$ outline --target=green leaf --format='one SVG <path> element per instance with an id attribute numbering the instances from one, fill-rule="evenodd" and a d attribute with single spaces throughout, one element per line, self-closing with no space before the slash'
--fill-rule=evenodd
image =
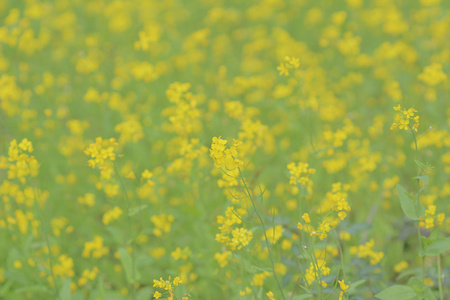
<path id="1" fill-rule="evenodd" d="M 424 206 L 419 200 L 418 205 L 418 210 L 417 212 L 419 217 L 424 217 L 426 213 L 425 211 L 426 211 Z"/>
<path id="2" fill-rule="evenodd" d="M 423 294 L 423 298 L 426 300 L 436 300 L 436 298 L 430 287 L 426 287 L 426 288 Z"/>
<path id="3" fill-rule="evenodd" d="M 72 279 L 68 278 L 64 281 L 64 283 L 61 289 L 60 290 L 59 295 L 59 299 L 64 300 L 70 300 L 71 298 L 71 280 Z"/>
<path id="4" fill-rule="evenodd" d="M 123 267 L 124 268 L 127 281 L 130 284 L 134 284 L 136 281 L 140 276 L 136 269 L 135 269 L 133 265 L 133 261 L 131 256 L 125 248 L 120 248 L 118 251 L 120 255 L 120 259 Z"/>
<path id="5" fill-rule="evenodd" d="M 443 253 L 450 250 L 450 237 L 446 238 L 437 239 L 426 246 L 425 247 L 424 255 L 427 256 L 435 256 Z"/>
<path id="6" fill-rule="evenodd" d="M 13 281 L 11 280 L 7 281 L 6 283 L 2 284 L 2 285 L 0 289 L 0 296 L 4 296 L 6 295 L 13 284 Z"/>
<path id="7" fill-rule="evenodd" d="M 146 287 L 142 289 L 137 293 L 137 300 L 145 300 L 152 299 L 153 292 L 153 288 L 151 287 Z"/>
<path id="8" fill-rule="evenodd" d="M 104 284 L 103 280 L 101 276 L 98 276 L 97 291 L 97 297 L 101 299 L 105 299 L 105 291 Z"/>
<path id="9" fill-rule="evenodd" d="M 418 208 L 416 208 L 416 202 L 414 198 L 399 184 L 397 184 L 396 187 L 400 200 L 402 209 L 405 215 L 411 219 L 413 220 L 417 220 L 421 217 L 425 215 L 425 209 L 422 203 L 418 202 Z"/>
<path id="10" fill-rule="evenodd" d="M 420 270 L 414 269 L 408 269 L 402 272 L 398 275 L 397 280 L 399 280 L 399 281 L 406 277 L 407 277 L 417 274 L 417 272 Z"/>
<path id="11" fill-rule="evenodd" d="M 350 293 L 352 292 L 360 285 L 367 281 L 366 279 L 362 279 L 360 280 L 350 284 L 348 290 L 346 291 Z"/>
<path id="12" fill-rule="evenodd" d="M 421 280 L 415 277 L 413 277 L 408 280 L 408 285 L 412 287 L 415 290 L 419 297 L 419 299 L 432 300 L 436 300 L 435 296 L 434 295 L 429 286 L 428 286 Z"/>
<path id="13" fill-rule="evenodd" d="M 430 243 L 435 241 L 436 239 L 437 241 L 438 231 L 439 230 L 433 230 L 429 235 L 426 240 L 427 240 L 426 246 L 427 245 L 431 244 Z"/>
<path id="14" fill-rule="evenodd" d="M 41 292 L 45 293 L 50 294 L 51 290 L 46 286 L 41 284 L 35 284 L 37 285 L 32 285 L 23 287 L 15 290 L 14 292 L 18 294 L 22 293 L 31 292 Z"/>
<path id="15" fill-rule="evenodd" d="M 415 162 L 417 165 L 423 172 L 430 171 L 434 168 L 433 166 L 427 163 L 428 164 L 425 164 L 417 160 L 415 160 Z"/>
<path id="16" fill-rule="evenodd" d="M 429 175 L 423 175 L 421 176 L 414 177 L 412 178 L 420 180 L 423 184 L 428 185 L 429 181 Z"/>
<path id="17" fill-rule="evenodd" d="M 395 285 L 387 288 L 374 296 L 378 299 L 385 300 L 411 299 L 416 298 L 417 294 L 413 288 L 409 286 L 401 285 Z"/>
<path id="18" fill-rule="evenodd" d="M 71 300 L 86 300 L 86 297 L 82 290 L 76 290 L 71 296 Z M 98 296 L 99 297 L 95 298 L 94 299 L 105 299 Z M 96 295 L 97 295 L 97 293 L 95 291 L 91 294 Z M 89 298 L 89 299 L 93 299 L 93 298 Z"/>
<path id="19" fill-rule="evenodd" d="M 143 205 L 135 207 L 129 209 L 128 214 L 130 216 L 132 216 L 144 210 L 149 206 L 145 204 L 146 205 Z"/>
<path id="20" fill-rule="evenodd" d="M 134 284 L 133 271 L 132 259 L 130 255 L 125 248 L 120 248 L 118 251 L 120 255 L 120 260 L 125 271 L 126 278 L 128 283 L 130 284 Z"/>

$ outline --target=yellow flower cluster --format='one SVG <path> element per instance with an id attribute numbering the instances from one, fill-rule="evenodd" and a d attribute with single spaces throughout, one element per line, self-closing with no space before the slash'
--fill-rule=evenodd
<path id="1" fill-rule="evenodd" d="M 116 158 L 115 149 L 118 144 L 114 138 L 111 138 L 107 140 L 103 140 L 101 137 L 97 137 L 95 143 L 91 143 L 87 149 L 85 150 L 85 154 L 92 158 L 88 161 L 89 166 L 93 168 L 98 168 L 103 171 L 109 173 L 107 169 L 111 168 L 111 162 L 115 161 Z M 108 176 L 104 174 L 105 178 Z"/>
<path id="2" fill-rule="evenodd" d="M 7 174 L 0 184 L 0 197 L 2 204 L 2 208 L 0 211 L 3 216 L 0 221 L 0 228 L 6 228 L 11 231 L 13 240 L 17 240 L 21 236 L 26 236 L 31 231 L 35 238 L 40 238 L 42 233 L 41 221 L 36 218 L 35 204 L 42 205 L 44 204 L 49 195 L 47 191 L 42 191 L 31 186 L 27 179 L 30 177 L 37 177 L 39 174 L 39 164 L 35 157 L 30 154 L 34 151 L 32 143 L 27 139 L 23 139 L 19 144 L 15 139 L 10 142 L 8 153 L 8 157 L 0 156 L 0 170 L 7 170 Z"/>
<path id="3" fill-rule="evenodd" d="M 115 126 L 115 131 L 120 134 L 119 142 L 120 144 L 124 144 L 130 142 L 136 143 L 144 137 L 143 130 L 141 123 L 139 121 L 137 116 L 130 115 L 132 116 L 127 116 L 127 120 L 124 121 L 120 123 Z"/>
<path id="4" fill-rule="evenodd" d="M 272 228 L 267 229 L 266 231 L 266 235 L 268 240 L 272 245 L 277 243 L 276 242 L 282 237 L 284 230 L 284 229 L 282 225 L 277 225 Z M 264 238 L 266 237 L 262 237 L 262 240 L 266 239 Z"/>
<path id="5" fill-rule="evenodd" d="M 312 182 L 310 178 L 310 176 L 314 174 L 316 170 L 312 168 L 310 168 L 308 163 L 304 162 L 300 162 L 296 164 L 293 162 L 289 164 L 288 163 L 287 168 L 290 174 L 290 179 L 289 183 L 292 185 L 297 185 L 298 182 L 303 187 L 312 184 Z"/>
<path id="6" fill-rule="evenodd" d="M 232 170 L 241 166 L 243 166 L 243 162 L 237 156 L 238 154 L 236 148 L 242 143 L 237 140 L 233 140 L 233 146 L 229 148 L 225 147 L 228 141 L 224 140 L 219 137 L 213 137 L 210 152 L 210 156 L 213 158 L 215 167 L 220 168 L 225 165 L 226 170 Z"/>
<path id="7" fill-rule="evenodd" d="M 419 0 L 414 6 L 401 0 L 288 1 L 284 0 L 241 1 L 219 1 L 99 0 L 95 1 L 29 0 L 21 1 L 0 1 L 0 127 L 4 137 L 0 144 L 0 236 L 7 238 L 2 245 L 0 274 L 1 298 L 69 298 L 67 284 L 73 297 L 95 297 L 98 279 L 106 295 L 129 297 L 164 298 L 181 300 L 182 289 L 191 290 L 202 298 L 299 298 L 304 292 L 324 298 L 342 299 L 349 289 L 345 281 L 367 276 L 366 268 L 358 268 L 348 259 L 348 248 L 364 264 L 381 264 L 379 270 L 390 274 L 392 266 L 380 263 L 388 242 L 398 249 L 404 241 L 398 236 L 411 231 L 396 228 L 400 208 L 394 192 L 396 184 L 405 181 L 406 168 L 415 168 L 407 138 L 385 131 L 393 105 L 397 116 L 391 129 L 418 131 L 419 120 L 432 120 L 432 128 L 418 138 L 418 158 L 432 159 L 436 165 L 425 189 L 420 183 L 420 201 L 427 209 L 417 225 L 434 233 L 423 247 L 428 248 L 436 234 L 446 236 L 450 231 L 446 200 L 450 195 L 450 130 L 450 111 L 448 107 L 450 48 L 450 9 L 443 0 Z M 383 276 L 385 282 L 373 281 L 373 288 L 355 287 L 353 293 L 364 299 L 376 298 L 373 292 L 392 284 L 393 276 Z M 153 289 L 143 273 L 162 274 L 169 271 L 177 272 L 178 278 L 159 279 Z M 367 218 L 383 218 L 383 229 L 375 225 L 363 231 L 354 230 Z M 396 268 L 420 272 L 417 260 L 412 259 Z M 411 258 L 417 249 L 409 246 L 402 255 Z M 430 273 L 432 261 L 425 262 L 425 273 Z M 395 252 L 385 253 L 389 261 L 395 260 Z M 372 204 L 379 203 L 377 215 L 373 215 Z M 201 262 L 205 258 L 213 259 L 218 265 Z M 386 229 L 393 239 L 384 239 Z M 148 255 L 152 265 L 141 260 Z M 439 277 L 424 280 L 429 285 Z M 129 256 L 117 250 L 126 248 Z M 175 289 L 181 280 L 185 286 Z M 326 286 L 334 278 L 333 287 Z"/>
<path id="8" fill-rule="evenodd" d="M 11 141 L 8 152 L 8 163 L 4 157 L 0 157 L 0 169 L 8 169 L 8 179 L 19 179 L 21 183 L 25 183 L 27 176 L 36 177 L 38 174 L 39 165 L 35 157 L 30 155 L 33 151 L 33 145 L 28 139 L 24 139 L 18 144 L 15 139 Z"/>
<path id="9" fill-rule="evenodd" d="M 378 252 L 373 251 L 372 248 L 373 248 L 375 244 L 373 239 L 369 240 L 366 244 L 357 246 L 353 246 L 350 248 L 350 252 L 352 255 L 356 255 L 361 258 L 368 258 L 371 265 L 375 265 L 380 262 L 383 257 L 384 257 L 384 253 L 382 251 Z"/>
<path id="10" fill-rule="evenodd" d="M 176 287 L 183 283 L 180 277 L 176 277 L 172 280 L 170 275 L 167 280 L 164 280 L 161 276 L 159 280 L 155 279 L 153 281 L 153 287 L 164 289 L 164 293 L 168 293 L 168 300 L 174 300 L 174 291 Z M 155 291 L 153 295 L 154 299 L 158 299 L 164 295 L 160 291 Z M 190 297 L 186 294 L 182 297 L 182 300 L 186 300 Z"/>
<path id="11" fill-rule="evenodd" d="M 215 253 L 214 258 L 217 262 L 221 268 L 227 267 L 229 259 L 232 254 L 232 252 L 230 251 L 225 251 L 221 253 L 219 252 Z"/>
<path id="12" fill-rule="evenodd" d="M 424 217 L 420 217 L 419 222 L 420 220 L 419 224 L 421 227 L 425 227 L 427 229 L 433 229 L 436 225 L 441 227 L 445 219 L 445 213 L 439 213 L 436 217 L 436 205 L 430 204 L 427 208 L 425 212 L 425 216 Z M 437 224 L 434 223 L 436 222 Z"/>
<path id="13" fill-rule="evenodd" d="M 331 270 L 330 268 L 326 266 L 326 261 L 322 259 L 317 259 L 316 263 L 315 261 L 310 263 L 310 268 L 306 269 L 304 278 L 308 285 L 311 285 L 316 279 L 317 278 L 321 278 L 330 274 Z"/>
<path id="14" fill-rule="evenodd" d="M 321 240 L 325 239 L 328 235 L 329 231 L 339 225 L 339 223 L 347 217 L 347 212 L 351 211 L 351 208 L 347 201 L 347 195 L 346 190 L 348 190 L 349 186 L 342 187 L 342 183 L 338 182 L 333 185 L 331 192 L 327 192 L 326 197 L 317 208 L 316 212 L 319 215 L 323 214 L 323 217 L 316 229 L 311 223 L 311 219 L 308 213 L 304 213 L 301 218 L 305 221 L 305 225 L 298 221 L 297 228 L 306 232 L 313 237 L 317 236 Z"/>
<path id="15" fill-rule="evenodd" d="M 402 261 L 395 265 L 394 267 L 394 271 L 398 273 L 399 273 L 408 268 L 409 264 L 408 265 L 407 261 L 403 260 Z"/>
<path id="16" fill-rule="evenodd" d="M 97 137 L 95 143 L 90 144 L 84 153 L 92 158 L 88 160 L 89 166 L 93 168 L 98 168 L 100 171 L 100 179 L 103 181 L 97 183 L 97 188 L 99 189 L 103 188 L 106 195 L 111 198 L 117 195 L 119 191 L 119 186 L 116 182 L 112 177 L 114 173 L 114 162 L 116 158 L 116 152 L 118 144 L 114 138 L 111 138 L 107 140 L 103 140 L 101 137 Z"/>
<path id="17" fill-rule="evenodd" d="M 88 241 L 84 243 L 84 249 L 81 256 L 87 258 L 91 256 L 95 258 L 100 258 L 108 254 L 109 252 L 109 248 L 103 245 L 103 237 L 96 235 L 93 240 L 94 241 Z"/>
<path id="18" fill-rule="evenodd" d="M 150 221 L 154 224 L 155 228 L 153 230 L 153 234 L 158 237 L 160 237 L 165 233 L 169 233 L 171 229 L 172 224 L 174 220 L 174 216 L 169 214 L 162 214 L 160 215 L 155 215 L 150 218 Z"/>
<path id="19" fill-rule="evenodd" d="M 233 227 L 242 223 L 242 218 L 246 213 L 245 209 L 235 209 L 231 206 L 226 209 L 225 216 L 217 216 L 217 223 L 221 225 L 219 228 L 220 233 L 216 234 L 216 241 L 227 246 L 230 250 L 234 251 L 237 249 L 241 249 L 249 244 L 253 237 L 253 233 L 250 231 L 242 227 L 239 228 Z"/>
<path id="20" fill-rule="evenodd" d="M 62 278 L 73 277 L 75 273 L 74 273 L 73 269 L 74 265 L 73 260 L 72 258 L 66 255 L 63 255 L 59 256 L 58 261 L 53 267 L 53 274 L 56 276 L 61 276 Z"/>
<path id="21" fill-rule="evenodd" d="M 339 285 L 341 289 L 340 296 L 339 295 L 339 300 L 342 300 L 343 298 L 344 293 L 349 287 L 350 286 L 344 283 L 346 282 L 342 279 L 343 280 L 338 280 Z"/>
<path id="22" fill-rule="evenodd" d="M 175 106 L 170 107 L 163 111 L 163 116 L 168 116 L 170 123 L 171 124 L 166 127 L 168 131 L 174 132 L 181 136 L 185 137 L 193 133 L 199 132 L 202 128 L 199 118 L 201 112 L 198 108 L 199 100 L 195 95 L 189 92 L 191 85 L 188 83 L 179 83 L 177 82 L 170 85 L 169 88 L 166 92 L 167 97 Z"/>
<path id="23" fill-rule="evenodd" d="M 122 209 L 117 206 L 115 206 L 115 207 L 107 211 L 103 216 L 102 220 L 103 224 L 108 225 L 112 222 L 116 220 L 121 216 L 123 212 Z"/>
<path id="24" fill-rule="evenodd" d="M 442 70 L 442 65 L 437 63 L 434 63 L 430 65 L 425 67 L 423 73 L 419 74 L 418 77 L 419 80 L 432 87 L 437 85 L 442 82 L 444 82 L 447 80 L 447 76 Z"/>
<path id="25" fill-rule="evenodd" d="M 241 297 L 245 297 L 247 295 L 251 294 L 252 290 L 250 287 L 246 286 L 245 289 L 246 290 L 240 290 L 239 294 L 240 294 Z"/>
<path id="26" fill-rule="evenodd" d="M 78 286 L 81 287 L 85 285 L 90 281 L 94 281 L 100 271 L 97 267 L 95 267 L 91 270 L 85 269 L 82 274 L 78 281 Z"/>
<path id="27" fill-rule="evenodd" d="M 184 137 L 180 137 L 176 139 L 176 147 L 174 144 L 174 149 L 179 150 L 173 156 L 177 156 L 167 168 L 167 173 L 178 177 L 186 182 L 190 180 L 190 175 L 192 170 L 196 165 L 200 166 L 209 165 L 209 161 L 207 155 L 205 155 L 208 151 L 208 147 L 201 145 L 199 139 L 195 138 L 188 139 Z"/>
<path id="28" fill-rule="evenodd" d="M 327 192 L 326 197 L 324 201 L 332 210 L 338 212 L 339 217 L 342 221 L 346 217 L 346 213 L 342 211 L 347 211 L 347 212 L 351 211 L 351 207 L 349 205 L 347 201 L 347 196 L 348 196 L 346 192 L 349 188 L 348 184 L 343 187 L 341 183 L 337 182 L 332 185 L 332 192 Z M 322 207 L 323 209 L 323 204 Z"/>
<path id="29" fill-rule="evenodd" d="M 300 63 L 299 58 L 291 57 L 286 56 L 284 60 L 285 60 L 285 63 L 281 63 L 277 68 L 278 72 L 279 70 L 279 75 L 289 76 L 290 75 L 289 71 L 292 70 L 297 69 L 300 67 Z"/>
<path id="30" fill-rule="evenodd" d="M 186 260 L 190 257 L 192 256 L 192 252 L 189 247 L 184 247 L 186 248 L 182 249 L 179 247 L 177 247 L 176 250 L 171 253 L 171 257 L 172 256 L 174 260 L 180 260 L 178 259 Z"/>
<path id="31" fill-rule="evenodd" d="M 60 236 L 62 232 L 63 229 L 66 228 L 65 232 L 68 233 L 72 232 L 73 231 L 73 227 L 71 226 L 67 226 L 69 221 L 66 217 L 63 217 L 59 218 L 54 218 L 52 219 L 50 224 L 51 224 L 53 234 L 56 236 Z"/>
<path id="32" fill-rule="evenodd" d="M 270 300 L 276 300 L 274 297 L 274 293 L 273 295 L 272 291 L 267 292 L 266 294 L 269 299 Z"/>
<path id="33" fill-rule="evenodd" d="M 266 271 L 265 272 L 257 273 L 254 275 L 251 283 L 252 286 L 263 286 L 266 278 L 273 276 L 273 274 Z"/>
<path id="34" fill-rule="evenodd" d="M 302 217 L 304 220 L 306 224 L 304 225 L 300 222 L 297 223 L 297 228 L 306 232 L 312 237 L 316 237 L 316 236 L 321 240 L 325 239 L 328 235 L 328 232 L 333 228 L 337 226 L 339 222 L 335 219 L 334 218 L 326 217 L 321 221 L 316 230 L 310 223 L 311 221 L 308 213 L 304 213 Z"/>
<path id="35" fill-rule="evenodd" d="M 77 198 L 78 203 L 91 207 L 93 207 L 95 204 L 95 195 L 91 193 L 87 193 Z"/>
<path id="36" fill-rule="evenodd" d="M 399 105 L 394 107 L 394 110 L 398 112 L 395 117 L 395 121 L 394 122 L 390 128 L 392 130 L 396 128 L 407 130 L 411 128 L 417 132 L 417 129 L 419 125 L 419 116 L 414 114 L 418 111 L 413 108 L 409 108 L 408 110 L 404 109 L 402 112 L 400 103 Z M 414 123 L 412 127 L 411 127 L 410 122 L 410 121 L 414 121 Z"/>

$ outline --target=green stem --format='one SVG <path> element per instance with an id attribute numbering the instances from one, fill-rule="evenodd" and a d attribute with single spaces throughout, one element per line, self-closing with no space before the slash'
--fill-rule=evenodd
<path id="1" fill-rule="evenodd" d="M 287 299 L 285 298 L 281 284 L 276 273 L 273 259 L 271 251 L 270 243 L 267 237 L 265 225 L 263 220 L 256 207 L 255 202 L 252 195 L 251 194 L 247 185 L 245 179 L 242 175 L 240 168 L 238 168 L 239 172 L 241 175 L 241 179 L 243 183 L 245 190 L 250 199 L 255 212 L 259 219 L 262 225 L 265 239 L 266 245 L 268 249 L 270 261 L 271 261 L 272 269 L 275 278 L 280 291 L 283 299 Z"/>
<path id="2" fill-rule="evenodd" d="M 323 295 L 322 278 L 322 273 L 320 267 L 316 260 L 315 265 L 315 271 L 317 280 L 316 280 L 318 292 L 319 299 L 323 299 Z"/>
<path id="3" fill-rule="evenodd" d="M 336 235 L 332 235 L 335 239 L 339 249 L 340 255 L 341 268 L 342 268 L 343 279 L 345 279 L 346 278 L 344 265 L 343 254 L 344 256 L 343 251 L 341 245 L 341 244 L 337 235 L 336 230 L 334 230 L 334 234 Z"/>
<path id="4" fill-rule="evenodd" d="M 245 267 L 243 255 L 243 249 L 242 249 L 237 253 L 239 253 L 239 257 L 241 262 L 239 265 L 240 266 L 239 269 L 242 280 L 241 284 L 245 283 L 246 282 L 245 271 Z M 246 299 L 247 297 L 247 293 L 245 297 Z M 242 286 L 244 286 L 243 284 Z"/>
<path id="5" fill-rule="evenodd" d="M 417 233 L 419 241 L 419 247 L 422 252 L 423 249 L 421 236 L 420 227 L 420 223 L 421 222 L 417 221 Z M 425 259 L 423 255 L 422 257 L 422 271 L 421 278 L 422 276 L 422 281 L 425 282 Z"/>
<path id="6" fill-rule="evenodd" d="M 423 248 L 421 236 L 420 227 L 420 222 L 421 221 L 417 220 L 417 231 L 419 243 L 419 248 L 421 252 L 423 252 Z M 408 125 L 412 134 L 415 146 L 415 148 L 416 160 L 418 157 L 418 146 L 416 137 L 415 133 L 413 129 L 410 125 Z M 425 258 L 426 257 L 422 256 L 422 282 L 425 282 Z M 416 204 L 416 208 L 418 208 L 420 201 L 419 196 L 420 198 L 420 185 L 419 180 L 417 180 L 418 190 L 416 201 L 415 206 Z"/>
<path id="7" fill-rule="evenodd" d="M 128 195 L 125 184 L 117 166 L 118 165 L 114 162 L 113 161 L 114 168 L 117 175 L 121 184 L 122 193 L 124 194 L 124 198 L 126 199 L 126 203 L 127 209 L 126 213 L 129 232 L 132 232 L 131 223 L 131 218 L 129 214 L 131 202 L 128 196 Z M 135 265 L 134 252 L 133 250 L 130 256 L 131 256 L 132 272 L 131 276 L 133 280 L 133 283 L 131 284 L 131 288 L 133 299 L 136 299 L 135 278 Z"/>
<path id="8" fill-rule="evenodd" d="M 57 298 L 58 299 L 59 299 L 59 295 L 58 290 L 59 290 L 58 285 L 55 274 L 54 275 L 53 268 L 53 256 L 52 254 L 50 242 L 47 234 L 48 230 L 44 221 L 43 215 L 41 210 L 39 206 L 37 194 L 36 190 L 33 184 L 30 183 L 32 187 L 34 200 L 34 206 L 38 216 L 40 223 L 42 226 L 42 230 L 39 230 L 42 235 L 44 238 L 46 246 L 47 246 L 49 259 L 50 271 L 51 277 L 54 284 L 55 294 Z"/>
<path id="9" fill-rule="evenodd" d="M 316 239 L 316 237 L 311 237 L 310 235 L 309 239 L 311 250 L 309 253 L 311 262 L 313 263 L 315 275 L 317 280 L 316 279 L 318 293 L 320 299 L 323 299 L 321 280 L 322 278 L 322 273 L 321 266 L 318 265 L 318 262 L 316 256 L 314 247 L 314 243 Z"/>
<path id="10" fill-rule="evenodd" d="M 410 125 L 409 126 L 410 130 L 412 134 L 415 145 L 415 146 L 416 160 L 418 156 L 418 146 L 416 136 L 414 132 L 414 131 Z"/>
<path id="11" fill-rule="evenodd" d="M 437 261 L 438 275 L 438 279 L 439 291 L 440 299 L 442 300 L 444 299 L 443 294 L 442 280 L 441 269 L 441 263 L 440 254 L 438 254 L 437 257 Z"/>
<path id="12" fill-rule="evenodd" d="M 114 161 L 114 168 L 117 175 L 121 184 L 122 190 L 123 193 L 126 200 L 127 208 L 128 209 L 130 208 L 130 204 L 131 202 L 129 198 L 128 197 L 127 190 L 126 192 L 126 187 L 118 169 L 117 165 Z"/>

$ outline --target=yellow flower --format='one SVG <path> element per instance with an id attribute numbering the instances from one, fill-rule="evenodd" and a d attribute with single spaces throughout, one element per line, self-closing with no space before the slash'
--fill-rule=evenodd
<path id="1" fill-rule="evenodd" d="M 179 276 L 178 276 L 174 278 L 173 281 L 173 285 L 176 286 L 178 286 L 181 282 L 182 284 L 182 282 Z"/>
<path id="2" fill-rule="evenodd" d="M 423 72 L 422 73 L 418 75 L 418 79 L 430 86 L 435 86 L 442 82 L 446 81 L 447 80 L 447 76 L 442 70 L 442 65 L 437 63 L 434 63 L 430 65 L 425 67 Z"/>
<path id="3" fill-rule="evenodd" d="M 302 217 L 307 224 L 309 224 L 311 221 L 308 213 L 304 213 L 302 216 Z"/>
<path id="4" fill-rule="evenodd" d="M 394 266 L 394 268 L 395 272 L 399 273 L 405 269 L 408 268 L 408 263 L 404 260 L 400 262 Z"/>
<path id="5" fill-rule="evenodd" d="M 141 177 L 144 179 L 149 179 L 154 175 L 148 170 L 146 169 L 142 172 Z"/>
<path id="6" fill-rule="evenodd" d="M 107 166 L 107 162 L 111 162 L 115 160 L 116 156 L 114 152 L 115 148 L 118 144 L 114 138 L 110 138 L 109 140 L 104 140 L 100 137 L 97 137 L 95 143 L 91 143 L 87 149 L 85 150 L 85 154 L 93 158 L 88 161 L 90 167 L 95 168 L 97 165 L 99 169 L 103 168 Z"/>
<path id="7" fill-rule="evenodd" d="M 287 64 L 281 63 L 277 68 L 278 72 L 279 70 L 279 75 L 282 75 L 289 76 L 289 70 L 287 66 Z"/>
<path id="8" fill-rule="evenodd" d="M 280 64 L 277 68 L 278 71 L 280 72 L 279 75 L 283 75 L 288 76 L 290 75 L 289 70 L 296 69 L 297 69 L 300 67 L 300 63 L 299 58 L 294 57 L 290 57 L 286 56 L 284 60 L 285 60 L 286 63 L 280 63 Z"/>
<path id="9" fill-rule="evenodd" d="M 13 264 L 14 268 L 19 269 L 23 268 L 22 267 L 22 262 L 18 260 L 16 262 L 15 260 Z"/>
<path id="10" fill-rule="evenodd" d="M 274 295 L 271 291 L 270 291 L 266 293 L 267 297 L 271 300 L 275 300 Z"/>
<path id="11" fill-rule="evenodd" d="M 102 222 L 106 225 L 109 225 L 112 221 L 116 220 L 122 215 L 123 211 L 117 206 L 114 207 L 114 208 L 106 212 L 103 216 Z"/>
<path id="12" fill-rule="evenodd" d="M 266 235 L 268 240 L 273 244 L 275 244 L 281 237 L 284 230 L 282 226 L 283 225 L 277 225 L 273 228 L 270 228 L 266 230 Z M 265 237 L 262 237 L 262 240 L 265 240 Z"/>
<path id="13" fill-rule="evenodd" d="M 432 279 L 428 277 L 424 279 L 424 283 L 427 285 L 431 287 L 434 286 L 434 283 Z"/>
<path id="14" fill-rule="evenodd" d="M 341 290 L 345 292 L 349 287 L 349 285 L 346 285 L 344 280 L 338 280 L 338 282 L 340 286 Z"/>
<path id="15" fill-rule="evenodd" d="M 402 112 L 400 104 L 396 106 L 395 105 L 394 110 L 398 112 L 395 117 L 395 118 L 394 122 L 390 128 L 392 130 L 396 128 L 407 130 L 410 128 L 417 132 L 417 129 L 419 125 L 419 116 L 415 116 L 416 112 L 418 111 L 413 108 L 409 108 L 408 110 L 404 109 Z M 413 120 L 414 124 L 411 128 L 410 122 Z"/>

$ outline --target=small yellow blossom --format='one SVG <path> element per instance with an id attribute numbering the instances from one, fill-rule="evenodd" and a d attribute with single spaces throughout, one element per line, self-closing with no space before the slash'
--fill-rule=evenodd
<path id="1" fill-rule="evenodd" d="M 112 221 L 116 220 L 122 215 L 123 211 L 117 206 L 114 207 L 114 208 L 106 212 L 103 216 L 102 222 L 106 225 L 109 225 Z"/>
<path id="2" fill-rule="evenodd" d="M 308 225 L 311 221 L 308 213 L 304 213 L 302 216 L 303 219 Z"/>
<path id="3" fill-rule="evenodd" d="M 15 260 L 13 264 L 14 268 L 19 269 L 23 268 L 22 267 L 22 262 L 18 260 Z"/>
<path id="4" fill-rule="evenodd" d="M 396 106 L 395 105 L 394 110 L 398 112 L 395 117 L 395 120 L 390 129 L 392 130 L 396 128 L 407 130 L 409 129 L 411 125 L 410 126 L 410 121 L 414 121 L 414 125 L 411 128 L 415 131 L 417 132 L 417 129 L 419 125 L 419 116 L 418 116 L 414 114 L 418 111 L 413 108 L 411 108 L 407 110 L 405 108 L 402 112 L 400 104 Z"/>
<path id="5" fill-rule="evenodd" d="M 270 291 L 266 293 L 267 297 L 271 300 L 275 300 L 274 295 L 271 291 Z"/>
<path id="6" fill-rule="evenodd" d="M 300 62 L 299 58 L 291 57 L 286 56 L 284 60 L 285 60 L 285 63 L 281 63 L 277 68 L 278 71 L 280 72 L 279 75 L 283 75 L 288 76 L 290 75 L 289 71 L 293 69 L 298 69 L 300 66 Z"/>
<path id="7" fill-rule="evenodd" d="M 399 273 L 404 270 L 408 268 L 408 263 L 404 260 L 402 260 L 402 261 L 395 265 L 394 268 L 395 272 Z"/>
<path id="8" fill-rule="evenodd" d="M 434 286 L 434 283 L 432 279 L 428 277 L 427 277 L 424 279 L 424 283 L 429 286 L 432 287 Z"/>
<path id="9" fill-rule="evenodd" d="M 422 73 L 418 75 L 418 79 L 420 80 L 429 86 L 435 86 L 442 82 L 444 82 L 447 80 L 447 76 L 442 70 L 442 65 L 437 63 L 434 63 L 430 65 L 425 67 L 423 73 Z"/>

